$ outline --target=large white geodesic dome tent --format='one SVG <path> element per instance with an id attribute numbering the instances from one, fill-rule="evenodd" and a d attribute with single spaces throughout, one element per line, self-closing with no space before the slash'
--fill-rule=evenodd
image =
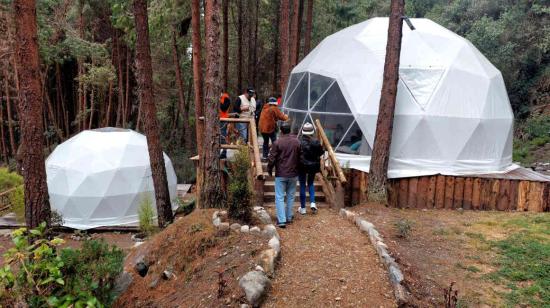
<path id="1" fill-rule="evenodd" d="M 404 23 L 397 98 L 389 167 L 389 177 L 394 178 L 442 173 L 447 175 L 504 172 L 513 168 L 512 155 L 513 115 L 501 73 L 467 40 L 428 19 L 410 19 L 417 30 L 411 31 Z M 368 171 L 375 132 L 382 84 L 389 18 L 373 18 L 340 31 L 326 38 L 292 70 L 283 102 L 283 110 L 290 115 L 294 127 L 298 128 L 306 121 L 320 120 L 342 164 L 348 164 L 352 168 Z"/>
<path id="2" fill-rule="evenodd" d="M 149 199 L 156 214 L 154 190 L 146 137 L 132 130 L 112 128 L 103 128 L 82 132 L 59 145 L 48 158 L 46 162 L 47 181 L 51 207 L 63 216 L 64 226 L 79 229 L 87 229 L 105 226 L 138 226 L 138 210 L 145 197 Z M 170 197 L 172 201 L 176 197 L 177 178 L 170 158 L 164 154 Z M 175 210 L 177 204 L 173 203 L 171 207 Z"/>

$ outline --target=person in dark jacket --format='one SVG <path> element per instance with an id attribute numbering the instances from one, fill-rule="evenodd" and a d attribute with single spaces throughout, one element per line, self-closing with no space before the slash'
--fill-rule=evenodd
<path id="1" fill-rule="evenodd" d="M 227 118 L 229 118 L 229 110 L 231 103 L 230 96 L 226 93 L 222 93 L 220 97 L 220 102 L 219 115 L 220 119 Z M 221 140 L 220 139 L 220 144 L 227 144 L 228 122 L 221 122 L 220 120 L 220 126 L 221 132 L 220 136 Z M 227 156 L 227 150 L 223 148 L 220 155 L 220 159 L 225 159 Z"/>
<path id="2" fill-rule="evenodd" d="M 280 127 L 282 136 L 273 143 L 270 150 L 268 158 L 268 172 L 271 177 L 275 167 L 275 199 L 278 224 L 279 228 L 285 228 L 286 224 L 292 222 L 293 214 L 293 209 L 300 157 L 300 142 L 296 136 L 290 134 L 291 126 L 289 122 L 283 122 Z"/>
<path id="3" fill-rule="evenodd" d="M 313 138 L 314 132 L 314 128 L 312 124 L 307 121 L 302 128 L 301 146 L 301 151 L 299 171 L 300 195 L 300 206 L 299 213 L 303 215 L 306 214 L 306 185 L 309 191 L 310 203 L 310 208 L 314 214 L 317 210 L 315 202 L 315 191 L 314 182 L 316 173 L 320 171 L 320 157 L 323 155 L 324 151 L 319 141 Z"/>

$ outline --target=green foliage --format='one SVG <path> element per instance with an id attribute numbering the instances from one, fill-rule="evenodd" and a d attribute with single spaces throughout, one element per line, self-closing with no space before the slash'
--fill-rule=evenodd
<path id="1" fill-rule="evenodd" d="M 138 210 L 139 224 L 140 229 L 144 234 L 148 236 L 154 233 L 156 228 L 154 222 L 156 214 L 151 196 L 149 193 L 142 193 L 140 205 Z"/>
<path id="2" fill-rule="evenodd" d="M 15 172 L 11 172 L 6 168 L 1 167 L 3 168 L 0 168 L 0 192 L 2 192 L 14 187 L 18 186 L 23 184 L 23 177 L 18 174 Z"/>
<path id="3" fill-rule="evenodd" d="M 25 212 L 24 193 L 24 189 L 23 185 L 20 185 L 12 191 L 10 192 L 8 197 L 10 201 L 11 207 L 8 211 L 10 211 L 16 214 L 16 220 L 19 222 L 24 222 L 25 220 Z"/>
<path id="4" fill-rule="evenodd" d="M 17 230 L 12 233 L 12 239 L 14 247 L 9 249 L 4 255 L 4 267 L 0 269 L 0 304 L 7 307 L 19 304 L 26 304 L 31 307 L 100 307 L 111 304 L 113 300 L 113 294 L 114 280 L 122 270 L 124 254 L 120 249 L 114 247 L 110 248 L 102 241 L 85 241 L 81 250 L 68 248 L 61 250 L 57 249 L 64 241 L 58 238 L 48 239 L 45 233 L 46 226 L 44 222 L 38 228 L 30 230 L 23 228 Z"/>
<path id="5" fill-rule="evenodd" d="M 527 164 L 531 163 L 534 159 L 532 155 L 536 149 L 545 145 L 550 142 L 550 116 L 546 115 L 542 115 L 540 116 L 532 117 L 525 121 L 521 122 L 518 126 L 516 133 L 516 137 L 514 145 L 513 159 L 516 161 Z"/>
<path id="6" fill-rule="evenodd" d="M 103 240 L 89 240 L 83 242 L 82 248 L 77 250 L 69 249 L 63 249 L 61 252 L 61 258 L 64 264 L 62 271 L 65 276 L 65 291 L 67 295 L 73 298 L 78 298 L 85 294 L 90 294 L 97 299 L 98 303 L 109 306 L 114 300 L 113 288 L 116 279 L 123 269 L 123 265 L 124 255 L 123 251 L 115 246 L 110 246 Z"/>
<path id="7" fill-rule="evenodd" d="M 407 219 L 401 219 L 394 224 L 397 236 L 401 238 L 408 238 L 412 231 L 412 228 L 414 224 L 414 222 Z"/>
<path id="8" fill-rule="evenodd" d="M 251 203 L 253 195 L 251 187 L 251 182 L 249 179 L 249 175 L 251 159 L 248 148 L 245 146 L 241 146 L 234 158 L 231 164 L 230 179 L 228 190 L 229 194 L 229 204 L 228 215 L 232 218 L 245 222 L 251 221 Z"/>

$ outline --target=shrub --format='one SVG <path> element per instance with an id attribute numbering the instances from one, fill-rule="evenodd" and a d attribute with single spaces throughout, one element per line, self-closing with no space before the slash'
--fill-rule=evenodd
<path id="1" fill-rule="evenodd" d="M 403 238 L 408 238 L 412 230 L 413 222 L 407 219 L 401 219 L 394 224 L 397 234 L 398 237 Z"/>
<path id="2" fill-rule="evenodd" d="M 23 184 L 23 177 L 15 172 L 11 172 L 6 168 L 0 168 L 0 192 L 5 191 L 9 189 Z"/>
<path id="3" fill-rule="evenodd" d="M 228 215 L 232 218 L 245 222 L 249 222 L 251 218 L 251 211 L 252 191 L 249 178 L 250 162 L 250 157 L 248 149 L 246 146 L 241 146 L 234 158 L 231 165 L 230 180 L 228 189 L 229 193 L 229 206 Z"/>
<path id="4" fill-rule="evenodd" d="M 24 188 L 22 184 L 15 189 L 11 192 L 9 194 L 9 198 L 11 206 L 11 209 L 8 211 L 14 212 L 16 215 L 16 220 L 19 222 L 24 222 L 25 218 L 24 192 Z"/>
<path id="5" fill-rule="evenodd" d="M 82 294 L 90 294 L 98 300 L 102 305 L 110 305 L 114 299 L 114 295 L 113 290 L 116 279 L 123 269 L 123 264 L 124 254 L 122 250 L 114 246 L 110 246 L 103 240 L 91 240 L 83 242 L 82 248 L 78 250 L 68 249 L 61 250 L 61 258 L 64 264 L 62 271 L 65 277 L 64 293 L 74 298 L 78 298 Z"/>
<path id="6" fill-rule="evenodd" d="M 44 222 L 38 228 L 30 230 L 23 228 L 16 230 L 11 234 L 14 247 L 9 249 L 4 255 L 4 267 L 0 269 L 0 306 L 11 307 L 15 306 L 44 307 L 101 307 L 112 303 L 114 282 L 122 269 L 124 255 L 121 249 L 110 247 L 102 241 L 85 241 L 81 250 L 68 248 L 59 251 L 58 246 L 62 244 L 63 240 L 58 238 L 48 239 L 45 234 L 46 226 Z"/>
<path id="7" fill-rule="evenodd" d="M 148 236 L 152 234 L 155 230 L 154 220 L 155 216 L 155 212 L 151 196 L 147 193 L 143 193 L 138 212 L 139 222 L 139 228 L 144 234 Z"/>

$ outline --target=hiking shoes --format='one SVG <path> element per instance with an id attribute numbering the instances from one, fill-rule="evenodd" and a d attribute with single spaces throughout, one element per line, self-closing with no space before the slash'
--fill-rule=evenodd
<path id="1" fill-rule="evenodd" d="M 279 223 L 278 222 L 277 227 L 282 228 L 286 228 L 286 224 L 284 223 Z"/>
<path id="2" fill-rule="evenodd" d="M 306 213 L 306 208 L 304 207 L 300 207 L 298 210 L 298 211 L 301 215 L 305 215 Z"/>
<path id="3" fill-rule="evenodd" d="M 311 203 L 310 206 L 311 209 L 314 214 L 317 212 L 318 208 L 317 208 L 315 203 Z"/>

